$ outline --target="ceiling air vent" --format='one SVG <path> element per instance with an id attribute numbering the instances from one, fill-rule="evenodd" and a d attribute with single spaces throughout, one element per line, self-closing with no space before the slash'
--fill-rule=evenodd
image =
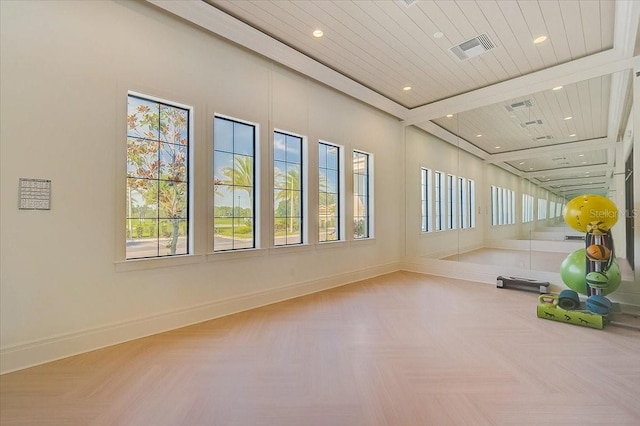
<path id="1" fill-rule="evenodd" d="M 513 112 L 513 111 L 518 109 L 531 107 L 533 105 L 531 100 L 526 100 L 524 101 L 518 102 L 507 105 L 505 107 L 509 112 Z"/>
<path id="2" fill-rule="evenodd" d="M 523 123 L 522 123 L 519 125 L 523 128 L 525 128 L 529 126 L 537 125 L 541 125 L 543 124 L 542 120 L 534 120 Z"/>
<path id="3" fill-rule="evenodd" d="M 464 42 L 449 49 L 458 59 L 462 61 L 477 56 L 495 48 L 496 47 L 486 33 L 485 33 Z"/>
<path id="4" fill-rule="evenodd" d="M 547 136 L 542 136 L 534 138 L 534 141 L 538 141 L 553 140 L 554 138 L 554 137 L 550 135 L 545 135 Z"/>

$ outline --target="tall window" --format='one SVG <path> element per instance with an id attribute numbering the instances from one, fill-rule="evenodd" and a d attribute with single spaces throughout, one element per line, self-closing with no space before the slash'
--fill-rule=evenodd
<path id="1" fill-rule="evenodd" d="M 432 232 L 432 208 L 431 204 L 432 182 L 432 177 L 431 170 L 425 168 L 421 168 L 421 228 L 422 232 Z"/>
<path id="2" fill-rule="evenodd" d="M 508 215 L 507 210 L 508 203 L 507 198 L 507 192 L 504 188 L 498 187 L 499 197 L 499 224 L 502 225 L 507 224 L 506 219 Z"/>
<path id="3" fill-rule="evenodd" d="M 499 198 L 498 193 L 498 187 L 492 185 L 491 187 L 492 219 L 492 226 L 495 226 L 499 224 L 499 209 L 498 202 Z"/>
<path id="4" fill-rule="evenodd" d="M 547 219 L 547 201 L 548 200 L 539 198 L 538 201 L 538 220 L 543 220 Z"/>
<path id="5" fill-rule="evenodd" d="M 214 124 L 214 251 L 222 251 L 251 248 L 255 248 L 255 156 L 256 126 L 219 116 L 215 116 Z"/>
<path id="6" fill-rule="evenodd" d="M 515 224 L 515 191 L 491 185 L 492 224 L 494 226 L 498 225 Z"/>
<path id="7" fill-rule="evenodd" d="M 456 189 L 456 181 L 454 176 L 448 174 L 447 179 L 447 188 L 448 192 L 447 197 L 447 225 L 448 229 L 456 229 L 456 220 L 455 216 L 456 204 L 456 196 L 457 198 Z"/>
<path id="8" fill-rule="evenodd" d="M 332 241 L 336 241 L 340 239 L 341 226 L 340 219 L 340 147 L 326 143 L 320 141 L 319 149 L 319 242 Z"/>
<path id="9" fill-rule="evenodd" d="M 302 228 L 303 224 L 303 208 L 302 155 L 303 141 L 301 137 L 274 131 L 274 138 L 274 216 L 274 246 L 299 244 L 303 242 Z"/>
<path id="10" fill-rule="evenodd" d="M 474 229 L 476 225 L 475 220 L 475 182 L 472 180 L 468 180 L 468 191 L 469 205 L 468 203 L 469 211 L 469 226 Z"/>
<path id="11" fill-rule="evenodd" d="M 434 188 L 435 192 L 434 196 L 435 208 L 435 213 L 434 217 L 435 223 L 435 227 L 436 231 L 442 231 L 444 228 L 443 215 L 444 217 L 443 209 L 444 211 L 444 192 L 443 187 L 444 183 L 443 174 L 444 173 L 436 171 L 434 174 Z"/>
<path id="12" fill-rule="evenodd" d="M 463 229 L 468 227 L 468 222 L 467 217 L 468 209 L 467 186 L 463 177 L 458 177 L 458 186 L 459 208 L 459 228 Z"/>
<path id="13" fill-rule="evenodd" d="M 522 222 L 524 223 L 533 222 L 534 205 L 533 201 L 534 197 L 528 194 L 522 194 Z"/>
<path id="14" fill-rule="evenodd" d="M 556 202 L 554 201 L 550 201 L 549 204 L 549 216 L 550 218 L 554 218 L 557 217 L 556 210 Z"/>
<path id="15" fill-rule="evenodd" d="M 512 190 L 507 189 L 507 202 L 509 203 L 507 209 L 507 223 L 513 225 L 516 221 L 516 196 L 515 192 L 511 191 Z"/>
<path id="16" fill-rule="evenodd" d="M 127 133 L 126 258 L 131 259 L 170 256 L 188 254 L 190 249 L 189 237 L 190 147 L 190 109 L 150 99 L 140 96 L 128 94 Z"/>
<path id="17" fill-rule="evenodd" d="M 353 151 L 353 173 L 354 211 L 353 215 L 354 219 L 353 238 L 358 239 L 368 238 L 371 236 L 370 229 L 370 154 L 358 151 Z"/>

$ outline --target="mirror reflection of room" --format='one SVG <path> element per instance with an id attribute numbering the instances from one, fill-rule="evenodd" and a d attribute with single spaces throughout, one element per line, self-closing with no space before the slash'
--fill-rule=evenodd
<path id="1" fill-rule="evenodd" d="M 431 158 L 435 149 L 438 154 L 431 166 L 421 166 L 422 198 L 422 232 L 455 231 L 455 236 L 431 236 L 432 250 L 423 250 L 425 258 L 495 266 L 506 265 L 526 271 L 558 272 L 569 254 L 584 246 L 584 235 L 567 226 L 562 214 L 568 201 L 581 194 L 597 194 L 611 199 L 618 208 L 620 219 L 610 231 L 615 242 L 615 254 L 624 280 L 633 281 L 633 234 L 629 217 L 633 207 L 632 151 L 633 139 L 630 121 L 632 90 L 631 70 L 626 70 L 560 86 L 554 86 L 538 92 L 431 120 L 446 135 L 451 135 L 447 143 L 415 130 L 406 130 L 409 144 L 419 150 L 418 143 L 427 139 Z M 458 246 L 450 245 L 453 238 Z"/>

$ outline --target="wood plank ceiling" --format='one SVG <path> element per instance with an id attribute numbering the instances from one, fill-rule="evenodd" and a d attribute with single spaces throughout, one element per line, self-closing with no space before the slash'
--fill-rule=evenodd
<path id="1" fill-rule="evenodd" d="M 206 4 L 312 60 L 407 111 L 405 123 L 423 128 L 487 160 L 559 193 L 564 192 L 569 196 L 586 190 L 606 194 L 614 166 L 614 149 L 622 115 L 616 105 L 616 123 L 609 123 L 611 101 L 619 103 L 629 91 L 628 76 L 612 91 L 612 71 L 628 67 L 628 63 L 602 68 L 603 64 L 619 62 L 624 55 L 605 57 L 615 51 L 614 44 L 636 39 L 638 6 L 629 1 L 593 0 L 434 0 L 324 0 L 320 1 L 206 0 Z M 478 56 L 461 60 L 449 49 L 484 33 L 494 47 Z M 562 89 L 552 91 L 553 77 L 545 87 L 542 73 L 554 76 L 558 69 L 567 82 Z M 519 81 L 518 96 L 500 98 L 500 88 Z M 603 70 L 584 77 L 566 78 L 586 66 Z M 548 38 L 537 45 L 532 40 L 542 35 Z M 318 29 L 325 34 L 318 39 L 311 34 Z M 518 108 L 509 105 L 526 102 L 526 106 Z M 631 26 L 616 20 L 631 19 Z M 598 181 L 592 178 L 597 172 L 603 175 Z M 527 84 L 536 91 L 526 92 Z M 390 113 L 399 116 L 395 107 Z"/>

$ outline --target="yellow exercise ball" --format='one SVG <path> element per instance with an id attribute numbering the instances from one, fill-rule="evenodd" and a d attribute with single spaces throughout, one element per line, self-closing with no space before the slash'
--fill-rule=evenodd
<path id="1" fill-rule="evenodd" d="M 563 215 L 565 222 L 574 229 L 580 232 L 590 232 L 594 234 L 601 234 L 608 231 L 614 226 L 618 219 L 618 211 L 615 203 L 603 196 L 594 194 L 584 194 L 576 197 L 569 201 L 564 208 Z"/>

